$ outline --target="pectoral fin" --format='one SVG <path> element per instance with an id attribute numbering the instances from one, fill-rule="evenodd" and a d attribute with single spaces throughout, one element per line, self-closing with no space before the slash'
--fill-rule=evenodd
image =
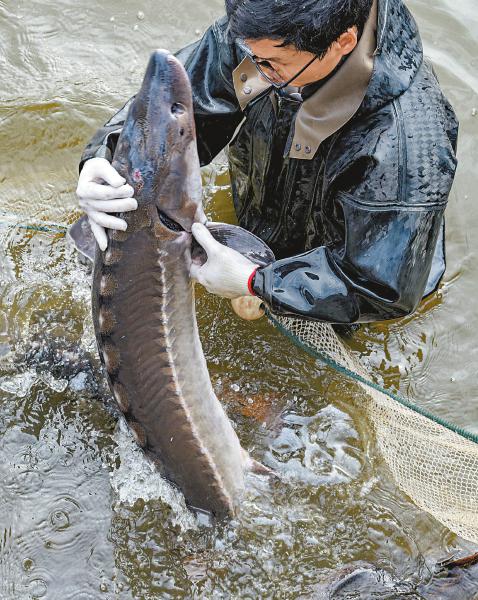
<path id="1" fill-rule="evenodd" d="M 94 237 L 86 215 L 84 215 L 68 229 L 67 235 L 72 241 L 78 252 L 92 262 L 94 262 L 96 243 L 96 241 Z"/>
<path id="2" fill-rule="evenodd" d="M 239 226 L 222 223 L 210 222 L 205 225 L 215 240 L 224 245 L 237 251 L 256 264 L 260 266 L 265 266 L 275 261 L 275 257 L 271 249 L 258 237 Z M 194 261 L 203 264 L 207 259 L 205 251 L 194 240 L 193 244 L 192 255 Z"/>
<path id="3" fill-rule="evenodd" d="M 267 476 L 272 479 L 279 480 L 280 478 L 278 474 L 273 470 L 259 462 L 251 458 L 250 464 L 250 468 L 251 472 L 259 475 L 263 475 Z"/>
<path id="4" fill-rule="evenodd" d="M 252 458 L 244 449 L 243 454 L 244 466 L 246 470 L 258 475 L 266 476 L 272 479 L 279 480 L 280 478 L 278 474 L 273 470 Z"/>

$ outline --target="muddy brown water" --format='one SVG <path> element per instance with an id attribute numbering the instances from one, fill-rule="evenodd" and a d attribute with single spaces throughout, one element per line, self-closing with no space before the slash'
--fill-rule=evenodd
<path id="1" fill-rule="evenodd" d="M 89 366 L 87 358 L 67 381 L 61 368 L 39 367 L 38 353 L 27 365 L 22 359 L 36 339 L 40 350 L 51 347 L 56 338 L 60 354 L 70 347 L 73 366 L 95 349 L 89 311 L 88 274 L 66 242 L 61 229 L 44 232 L 10 226 L 70 222 L 78 215 L 74 195 L 79 154 L 91 133 L 138 88 L 150 50 L 160 46 L 173 50 L 196 38 L 222 10 L 221 0 L 147 0 L 93 3 L 82 0 L 0 0 L 0 599 L 5 600 L 44 599 L 269 598 L 312 598 L 317 584 L 341 566 L 366 561 L 390 572 L 397 580 L 426 581 L 436 560 L 454 551 L 470 551 L 474 548 L 415 507 L 396 487 L 375 450 L 370 429 L 351 404 L 357 391 L 340 377 L 296 349 L 266 322 L 242 323 L 232 314 L 227 302 L 199 292 L 198 312 L 204 347 L 216 392 L 225 402 L 244 446 L 259 460 L 280 462 L 285 482 L 268 488 L 261 480 L 252 480 L 240 517 L 227 525 L 211 526 L 190 516 L 178 495 L 152 471 L 121 426 L 111 403 L 101 401 L 97 365 Z M 413 0 L 408 4 L 420 23 L 426 49 L 461 120 L 460 167 L 447 212 L 448 269 L 443 287 L 413 317 L 389 324 L 370 325 L 352 342 L 377 378 L 439 415 L 478 433 L 476 324 L 478 193 L 478 11 L 474 0 Z M 233 220 L 231 197 L 224 157 L 203 172 L 208 214 L 214 219 Z"/>

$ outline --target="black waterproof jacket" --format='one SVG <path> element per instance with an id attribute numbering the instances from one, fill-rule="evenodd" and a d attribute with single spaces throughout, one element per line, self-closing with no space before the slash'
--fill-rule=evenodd
<path id="1" fill-rule="evenodd" d="M 225 17 L 210 27 L 202 39 L 177 53 L 187 68 L 192 84 L 200 161 L 207 165 L 227 144 L 234 202 L 239 224 L 262 238 L 273 250 L 278 260 L 257 272 L 253 285 L 255 292 L 269 304 L 273 311 L 336 323 L 354 323 L 396 318 L 413 312 L 423 296 L 435 290 L 445 269 L 443 215 L 456 168 L 455 152 L 458 126 L 454 112 L 442 93 L 430 65 L 423 58 L 422 46 L 416 24 L 402 0 L 377 0 L 358 46 L 333 76 L 321 87 L 312 86 L 302 89 L 302 99 L 272 90 L 228 35 Z M 85 149 L 81 162 L 98 155 L 111 159 L 129 103 L 99 131 Z"/>

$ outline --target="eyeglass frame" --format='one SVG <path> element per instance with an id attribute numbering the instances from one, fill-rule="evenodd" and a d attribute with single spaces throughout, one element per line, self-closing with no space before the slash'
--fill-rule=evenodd
<path id="1" fill-rule="evenodd" d="M 243 40 L 237 40 L 239 47 L 243 50 L 253 63 L 260 75 L 277 90 L 285 89 L 288 86 L 303 73 L 318 59 L 320 59 L 321 55 L 315 54 L 312 59 L 291 78 L 285 82 L 281 83 L 274 82 L 263 70 L 263 69 L 253 53 Z M 270 69 L 279 75 L 269 61 L 266 60 L 261 62 L 270 64 Z"/>

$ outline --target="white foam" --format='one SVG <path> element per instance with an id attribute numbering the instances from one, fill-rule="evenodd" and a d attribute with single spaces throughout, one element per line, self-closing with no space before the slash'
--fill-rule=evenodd
<path id="1" fill-rule="evenodd" d="M 38 379 L 36 374 L 33 370 L 29 370 L 22 373 L 14 375 L 6 376 L 0 378 L 0 389 L 5 392 L 15 395 L 17 397 L 23 398 L 27 396 L 34 382 Z"/>
<path id="2" fill-rule="evenodd" d="M 120 420 L 114 436 L 121 465 L 111 473 L 111 485 L 117 496 L 119 502 L 125 504 L 132 505 L 139 499 L 150 501 L 159 499 L 171 507 L 173 515 L 172 519 L 174 525 L 179 525 L 184 530 L 198 528 L 198 522 L 192 512 L 186 507 L 183 495 L 166 480 L 158 472 L 144 455 L 134 440 L 124 420 Z"/>

